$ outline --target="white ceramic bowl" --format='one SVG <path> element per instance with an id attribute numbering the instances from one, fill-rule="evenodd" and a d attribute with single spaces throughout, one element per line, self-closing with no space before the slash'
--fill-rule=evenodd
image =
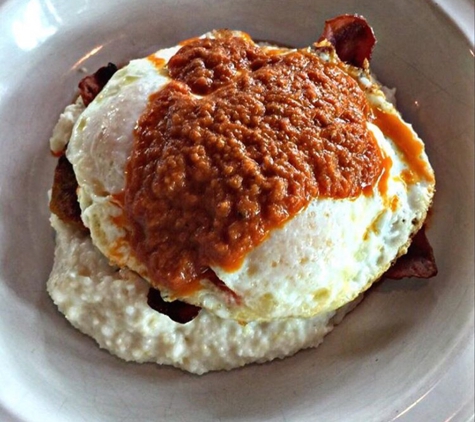
<path id="1" fill-rule="evenodd" d="M 416 0 L 357 1 L 279 0 L 164 0 L 160 1 L 10 0 L 0 2 L 0 366 L 0 421 L 208 421 L 212 420 L 231 421 L 468 421 L 473 417 L 474 213 L 474 93 L 473 2 L 466 0 L 440 2 L 473 40 L 468 41 L 455 24 L 431 1 Z M 199 377 L 169 368 L 125 363 L 98 349 L 93 341 L 73 329 L 58 313 L 45 291 L 45 283 L 52 265 L 53 233 L 49 226 L 46 193 L 52 179 L 54 160 L 48 153 L 48 138 L 59 113 L 72 100 L 83 66 L 92 71 L 110 60 L 119 64 L 216 27 L 243 29 L 257 38 L 303 46 L 317 39 L 325 19 L 343 13 L 365 14 L 379 38 L 372 66 L 386 86 L 396 86 L 399 108 L 424 139 L 438 179 L 438 189 L 429 232 L 441 273 L 433 280 L 388 281 L 380 284 L 346 321 L 332 333 L 319 349 L 306 351 L 282 361 Z"/>

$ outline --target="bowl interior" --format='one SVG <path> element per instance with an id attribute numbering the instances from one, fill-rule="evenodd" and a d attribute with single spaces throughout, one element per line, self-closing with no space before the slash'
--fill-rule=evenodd
<path id="1" fill-rule="evenodd" d="M 431 3 L 423 0 L 361 1 L 278 0 L 257 2 L 252 0 L 131 2 L 126 0 L 97 2 L 20 0 L 4 2 L 0 9 L 1 26 L 0 55 L 4 60 L 0 73 L 0 124 L 2 136 L 0 162 L 0 357 L 3 361 L 0 376 L 6 387 L 0 393 L 0 416 L 14 420 L 166 420 L 294 420 L 355 421 L 393 420 L 430 391 L 473 336 L 474 176 L 474 67 L 469 45 L 448 18 Z M 397 87 L 398 108 L 424 140 L 437 177 L 437 193 L 430 221 L 429 234 L 439 267 L 439 276 L 428 281 L 410 280 L 383 282 L 373 289 L 364 302 L 315 350 L 305 351 L 282 361 L 197 377 L 170 368 L 125 363 L 98 349 L 93 341 L 73 329 L 56 310 L 44 288 L 53 260 L 54 237 L 48 223 L 47 192 L 52 180 L 54 160 L 49 154 L 48 138 L 60 112 L 75 97 L 75 87 L 86 71 L 93 71 L 109 61 L 119 64 L 215 28 L 243 29 L 254 37 L 297 46 L 307 45 L 318 39 L 324 20 L 342 13 L 362 13 L 374 28 L 378 42 L 372 62 L 373 69 L 385 85 Z M 441 409 L 439 414 L 450 416 L 451 408 Z"/>

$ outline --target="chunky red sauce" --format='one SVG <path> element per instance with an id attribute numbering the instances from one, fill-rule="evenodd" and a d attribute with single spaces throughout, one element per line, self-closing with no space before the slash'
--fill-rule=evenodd
<path id="1" fill-rule="evenodd" d="M 383 168 L 383 158 L 375 140 L 367 130 L 366 122 L 370 117 L 370 110 L 363 93 L 354 80 L 335 65 L 325 63 L 309 51 L 297 51 L 281 56 L 259 50 L 250 40 L 234 37 L 225 32 L 217 40 L 203 39 L 191 40 L 169 61 L 168 70 L 174 81 L 150 97 L 147 109 L 138 122 L 132 154 L 128 163 L 124 206 L 130 232 L 130 242 L 138 258 L 146 264 L 154 286 L 165 286 L 174 291 L 185 291 L 205 275 L 211 265 L 219 265 L 231 270 L 239 267 L 245 255 L 264 240 L 272 229 L 285 223 L 316 197 L 333 198 L 356 197 L 376 184 Z"/>
<path id="2" fill-rule="evenodd" d="M 240 72 L 258 69 L 273 60 L 272 56 L 264 53 L 261 49 L 250 40 L 231 36 L 230 32 L 222 31 L 222 37 L 215 39 L 192 39 L 187 41 L 177 54 L 170 59 L 168 65 L 170 76 L 176 80 L 185 82 L 195 94 L 205 95 L 210 93 L 218 88 L 235 80 Z"/>

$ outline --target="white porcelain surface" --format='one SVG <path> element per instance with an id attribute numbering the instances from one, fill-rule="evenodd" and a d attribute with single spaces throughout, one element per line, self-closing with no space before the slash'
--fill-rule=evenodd
<path id="1" fill-rule="evenodd" d="M 284 0 L 205 0 L 120 1 L 0 0 L 0 362 L 0 421 L 230 421 L 473 421 L 474 227 L 474 112 L 473 1 L 375 0 L 352 1 Z M 246 30 L 255 37 L 303 46 L 317 39 L 324 20 L 339 13 L 365 14 L 379 38 L 372 66 L 388 86 L 397 86 L 399 107 L 425 141 L 438 178 L 438 189 L 429 232 L 441 273 L 429 281 L 406 280 L 382 282 L 318 350 L 305 351 L 283 361 L 197 377 L 172 369 L 146 365 L 127 364 L 98 349 L 92 340 L 75 331 L 56 310 L 45 291 L 45 282 L 51 267 L 54 241 L 48 222 L 46 191 L 51 183 L 54 163 L 48 152 L 48 137 L 60 111 L 73 99 L 82 68 L 93 70 L 110 60 L 118 64 L 218 26 Z M 437 4 L 453 17 L 448 19 Z"/>

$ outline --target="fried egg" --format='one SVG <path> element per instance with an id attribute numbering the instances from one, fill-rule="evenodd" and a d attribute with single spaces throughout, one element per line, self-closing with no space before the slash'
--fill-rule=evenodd
<path id="1" fill-rule="evenodd" d="M 234 319 L 241 322 L 274 320 L 284 318 L 307 318 L 333 311 L 352 301 L 382 276 L 396 258 L 406 252 L 411 238 L 423 224 L 434 194 L 435 178 L 420 138 L 402 118 L 367 71 L 345 65 L 327 48 L 320 53 L 321 60 L 335 62 L 357 82 L 374 111 L 375 120 L 366 122 L 384 158 L 384 167 L 372 192 L 345 199 L 313 198 L 306 207 L 279 227 L 273 229 L 264 241 L 246 254 L 239 268 L 233 269 L 211 264 L 212 269 L 225 286 L 225 290 L 206 278 L 202 280 L 200 288 L 184 293 L 171 290 L 166 286 L 161 286 L 162 295 L 169 300 L 179 299 L 198 306 L 221 318 Z M 134 145 L 134 129 L 147 106 L 150 96 L 167 86 L 171 80 L 167 70 L 167 62 L 180 49 L 180 45 L 153 53 L 150 57 L 132 61 L 115 73 L 101 92 L 77 118 L 67 149 L 67 158 L 73 165 L 79 186 L 78 195 L 83 223 L 89 228 L 93 244 L 115 265 L 133 270 L 145 279 L 151 280 L 146 265 L 135 255 L 128 238 L 123 209 L 118 199 L 125 189 L 127 163 Z M 248 34 L 235 31 L 234 35 L 249 40 Z M 285 55 L 291 50 L 279 48 L 274 53 Z M 220 34 L 213 32 L 203 36 L 214 37 Z"/>

